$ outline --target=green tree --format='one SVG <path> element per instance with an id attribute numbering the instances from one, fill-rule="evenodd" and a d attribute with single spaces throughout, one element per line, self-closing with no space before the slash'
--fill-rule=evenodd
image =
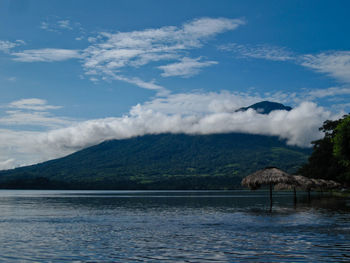
<path id="1" fill-rule="evenodd" d="M 333 153 L 336 158 L 340 161 L 340 163 L 346 167 L 350 167 L 350 115 L 348 115 L 338 124 L 335 130 L 336 132 L 333 141 L 334 146 L 333 147 Z"/>
<path id="2" fill-rule="evenodd" d="M 343 122 L 346 117 L 345 115 L 343 119 L 333 121 L 329 120 L 325 121 L 320 129 L 320 131 L 324 132 L 324 138 L 312 142 L 313 146 L 313 152 L 309 158 L 307 163 L 298 171 L 303 175 L 312 178 L 319 178 L 338 181 L 345 182 L 349 181 L 350 177 L 345 176 L 347 169 L 343 164 L 339 162 L 339 158 L 334 154 L 334 141 L 339 131 L 339 127 Z"/>

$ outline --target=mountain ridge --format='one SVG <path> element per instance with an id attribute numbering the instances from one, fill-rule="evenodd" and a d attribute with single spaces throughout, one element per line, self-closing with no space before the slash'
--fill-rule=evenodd
<path id="1" fill-rule="evenodd" d="M 267 101 L 262 101 L 251 105 L 247 107 L 243 107 L 236 110 L 236 112 L 243 111 L 247 111 L 248 109 L 252 109 L 256 111 L 261 114 L 268 114 L 273 111 L 278 110 L 284 110 L 288 111 L 292 110 L 292 107 L 283 105 L 283 104 L 275 102 Z"/>
<path id="2" fill-rule="evenodd" d="M 226 134 L 200 135 L 170 134 L 148 135 L 122 140 L 110 140 L 61 158 L 30 166 L 0 172 L 0 188 L 33 188 L 38 183 L 38 188 L 89 189 L 215 189 L 238 188 L 242 177 L 266 166 L 277 166 L 290 172 L 296 172 L 300 165 L 305 162 L 310 153 L 310 149 L 304 149 L 287 145 L 276 137 L 235 133 Z"/>
<path id="3" fill-rule="evenodd" d="M 286 142 L 274 136 L 256 135 L 240 133 L 229 133 L 202 135 L 194 135 L 165 133 L 156 135 L 146 135 L 120 140 L 109 140 L 81 150 L 64 157 L 33 165 L 0 172 L 0 188 L 75 189 L 168 189 L 230 189 L 239 187 L 242 177 L 267 166 L 277 166 L 289 172 L 295 172 L 306 161 L 312 150 L 286 145 Z M 274 110 L 290 110 L 292 108 L 276 102 L 263 101 L 238 110 L 251 109 L 257 110 L 264 115 Z"/>

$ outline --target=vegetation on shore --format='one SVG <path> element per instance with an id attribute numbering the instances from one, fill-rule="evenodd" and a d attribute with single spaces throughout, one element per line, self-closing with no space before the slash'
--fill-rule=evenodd
<path id="1" fill-rule="evenodd" d="M 350 115 L 345 115 L 341 119 L 333 121 L 327 120 L 320 129 L 325 134 L 323 138 L 313 142 L 313 151 L 306 164 L 298 172 L 307 177 L 314 178 L 319 178 L 329 180 L 334 180 L 339 182 L 346 186 L 350 186 Z"/>
<path id="2" fill-rule="evenodd" d="M 306 162 L 312 150 L 289 146 L 276 137 L 268 136 L 231 133 L 229 134 L 197 135 L 173 134 L 147 135 L 130 139 L 107 141 L 95 146 L 87 148 L 66 157 L 31 166 L 0 172 L 0 188 L 71 189 L 177 189 L 230 189 L 241 188 L 240 183 L 243 177 L 267 166 L 277 166 L 286 171 L 292 173 L 296 172 L 301 165 Z"/>
<path id="3" fill-rule="evenodd" d="M 276 166 L 290 173 L 297 173 L 310 178 L 315 178 L 338 181 L 345 186 L 350 186 L 350 115 L 345 115 L 341 119 L 333 121 L 325 121 L 320 130 L 325 133 L 323 138 L 313 142 L 313 150 L 311 155 L 311 150 L 288 146 L 276 137 L 268 136 L 233 133 L 225 134 L 201 135 L 169 134 L 149 135 L 123 140 L 106 141 L 98 145 L 87 148 L 65 157 L 35 165 L 0 172 L 0 188 L 21 189 L 159 189 L 169 190 L 204 189 L 231 189 L 240 188 L 240 183 L 243 177 L 267 166 Z"/>

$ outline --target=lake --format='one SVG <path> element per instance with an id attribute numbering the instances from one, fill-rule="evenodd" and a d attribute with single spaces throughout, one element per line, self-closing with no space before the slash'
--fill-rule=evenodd
<path id="1" fill-rule="evenodd" d="M 343 199 L 315 193 L 309 202 L 305 193 L 299 193 L 298 202 L 294 206 L 292 193 L 286 192 L 274 192 L 274 205 L 271 213 L 269 209 L 268 192 L 262 190 L 254 192 L 248 191 L 44 191 L 0 190 L 0 262 L 202 262 L 350 262 L 350 199 Z"/>

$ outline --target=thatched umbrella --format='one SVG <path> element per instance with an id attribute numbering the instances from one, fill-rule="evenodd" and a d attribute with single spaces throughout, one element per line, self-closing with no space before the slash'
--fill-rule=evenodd
<path id="1" fill-rule="evenodd" d="M 277 190 L 293 190 L 294 194 L 294 202 L 296 202 L 296 189 L 303 190 L 308 192 L 309 200 L 310 198 L 310 193 L 312 186 L 313 188 L 315 184 L 309 178 L 299 175 L 293 175 L 293 177 L 295 180 L 296 181 L 291 184 L 278 184 L 274 186 L 274 189 Z"/>
<path id="2" fill-rule="evenodd" d="M 310 179 L 314 184 L 313 190 L 314 189 L 321 189 L 325 187 L 325 184 L 322 182 L 318 180 L 320 179 Z"/>
<path id="3" fill-rule="evenodd" d="M 329 190 L 338 188 L 339 186 L 340 188 L 340 184 L 332 180 L 318 179 L 311 179 L 315 184 L 315 189 L 319 189 L 322 193 L 325 190 Z"/>
<path id="4" fill-rule="evenodd" d="M 322 179 L 312 179 L 313 182 L 315 182 L 316 186 L 315 188 L 317 188 L 321 190 L 321 192 L 322 192 L 328 188 L 329 184 L 326 180 Z"/>
<path id="5" fill-rule="evenodd" d="M 327 189 L 326 190 L 330 187 L 331 187 L 331 183 L 328 182 L 330 181 L 323 179 L 318 179 L 321 184 L 323 185 L 323 189 Z"/>
<path id="6" fill-rule="evenodd" d="M 287 183 L 281 183 L 274 185 L 274 190 L 293 190 L 294 202 L 295 204 L 297 200 L 296 195 L 296 188 L 300 185 L 296 182 L 291 183 L 293 184 Z"/>
<path id="7" fill-rule="evenodd" d="M 330 189 L 336 189 L 341 187 L 341 184 L 332 180 L 330 180 L 328 181 L 330 185 Z"/>
<path id="8" fill-rule="evenodd" d="M 269 185 L 270 189 L 270 203 L 272 207 L 272 186 L 281 183 L 288 184 L 292 184 L 296 182 L 296 181 L 292 176 L 285 172 L 275 167 L 268 167 L 266 168 L 258 171 L 244 178 L 241 183 L 243 187 L 244 186 L 247 187 L 253 190 L 259 189 L 261 185 Z"/>
<path id="9" fill-rule="evenodd" d="M 315 182 L 313 180 L 303 176 L 299 175 L 295 175 L 294 177 L 297 181 L 299 185 L 299 188 L 303 190 L 308 192 L 308 198 L 310 201 L 310 195 L 311 189 L 315 188 L 316 186 Z"/>
<path id="10" fill-rule="evenodd" d="M 332 180 L 318 179 L 314 179 L 318 181 L 318 187 L 322 190 L 329 189 L 329 190 L 338 188 L 342 185 L 341 184 L 336 182 Z"/>
<path id="11" fill-rule="evenodd" d="M 295 178 L 298 183 L 299 186 L 297 187 L 303 190 L 305 190 L 307 191 L 313 188 L 314 186 L 315 188 L 315 183 L 310 179 L 304 176 L 298 175 L 294 175 L 293 177 Z"/>

